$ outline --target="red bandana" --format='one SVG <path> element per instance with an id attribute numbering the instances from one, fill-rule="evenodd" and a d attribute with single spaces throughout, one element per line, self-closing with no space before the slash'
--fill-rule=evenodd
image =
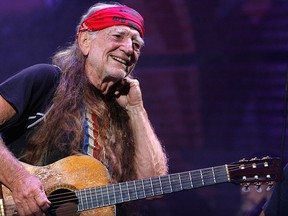
<path id="1" fill-rule="evenodd" d="M 86 20 L 84 20 L 80 27 L 78 32 L 85 30 L 94 31 L 100 30 L 111 26 L 120 25 L 125 25 L 133 28 L 137 30 L 140 34 L 143 39 L 144 37 L 144 20 L 142 16 L 136 11 L 126 6 L 117 6 L 113 7 L 105 8 L 92 13 Z"/>

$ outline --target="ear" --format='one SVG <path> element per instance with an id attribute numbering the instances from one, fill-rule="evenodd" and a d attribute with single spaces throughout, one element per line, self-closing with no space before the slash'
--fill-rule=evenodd
<path id="1" fill-rule="evenodd" d="M 89 54 L 91 41 L 91 37 L 88 33 L 87 31 L 83 31 L 79 32 L 77 40 L 78 40 L 78 42 L 81 52 L 82 50 L 83 55 L 87 56 Z"/>

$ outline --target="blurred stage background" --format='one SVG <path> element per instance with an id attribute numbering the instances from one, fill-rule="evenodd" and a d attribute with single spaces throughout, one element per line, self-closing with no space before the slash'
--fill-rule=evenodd
<path id="1" fill-rule="evenodd" d="M 145 46 L 134 74 L 141 82 L 146 107 L 153 125 L 168 154 L 171 173 L 220 165 L 244 158 L 249 159 L 254 156 L 279 155 L 283 120 L 283 98 L 288 59 L 288 0 L 282 0 L 124 0 L 119 2 L 135 8 L 144 16 L 146 25 Z M 50 56 L 59 48 L 74 40 L 76 26 L 81 15 L 96 1 L 86 0 L 0 0 L 0 61 L 1 67 L 0 80 L 2 81 L 26 67 L 36 63 L 50 62 Z M 240 187 L 230 184 L 222 184 L 168 195 L 161 199 L 144 202 L 144 211 L 149 215 L 221 215 L 226 216 L 236 215 L 240 205 Z"/>

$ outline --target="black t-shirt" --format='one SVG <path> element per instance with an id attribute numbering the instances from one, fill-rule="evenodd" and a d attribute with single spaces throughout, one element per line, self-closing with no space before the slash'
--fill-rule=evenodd
<path id="1" fill-rule="evenodd" d="M 53 97 L 61 75 L 61 70 L 56 66 L 48 64 L 37 64 L 23 70 L 7 80 L 0 85 L 0 94 L 17 112 L 15 116 L 0 127 L 0 132 L 3 139 L 8 148 L 17 156 L 18 156 L 25 147 L 27 143 L 27 137 L 31 129 L 39 123 L 43 119 L 45 111 L 46 111 Z"/>

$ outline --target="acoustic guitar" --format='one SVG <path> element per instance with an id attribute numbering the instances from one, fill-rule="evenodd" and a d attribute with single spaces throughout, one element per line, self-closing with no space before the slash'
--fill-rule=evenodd
<path id="1" fill-rule="evenodd" d="M 44 186 L 47 195 L 52 204 L 46 213 L 46 215 L 56 216 L 61 215 L 80 215 L 84 216 L 89 215 L 115 215 L 115 204 L 159 196 L 175 192 L 217 184 L 224 183 L 231 183 L 238 184 L 244 187 L 248 187 L 252 185 L 260 186 L 264 183 L 270 186 L 281 177 L 280 169 L 280 162 L 278 158 L 273 158 L 267 157 L 260 159 L 254 158 L 250 160 L 243 160 L 234 163 L 202 169 L 172 174 L 144 179 L 111 184 L 109 175 L 107 169 L 97 160 L 91 157 L 83 155 L 68 157 L 46 166 L 32 166 L 27 164 L 23 164 L 26 169 L 32 174 L 38 176 Z M 0 195 L 0 216 L 11 216 L 18 215 L 11 191 L 3 185 L 1 186 L 2 192 Z"/>

